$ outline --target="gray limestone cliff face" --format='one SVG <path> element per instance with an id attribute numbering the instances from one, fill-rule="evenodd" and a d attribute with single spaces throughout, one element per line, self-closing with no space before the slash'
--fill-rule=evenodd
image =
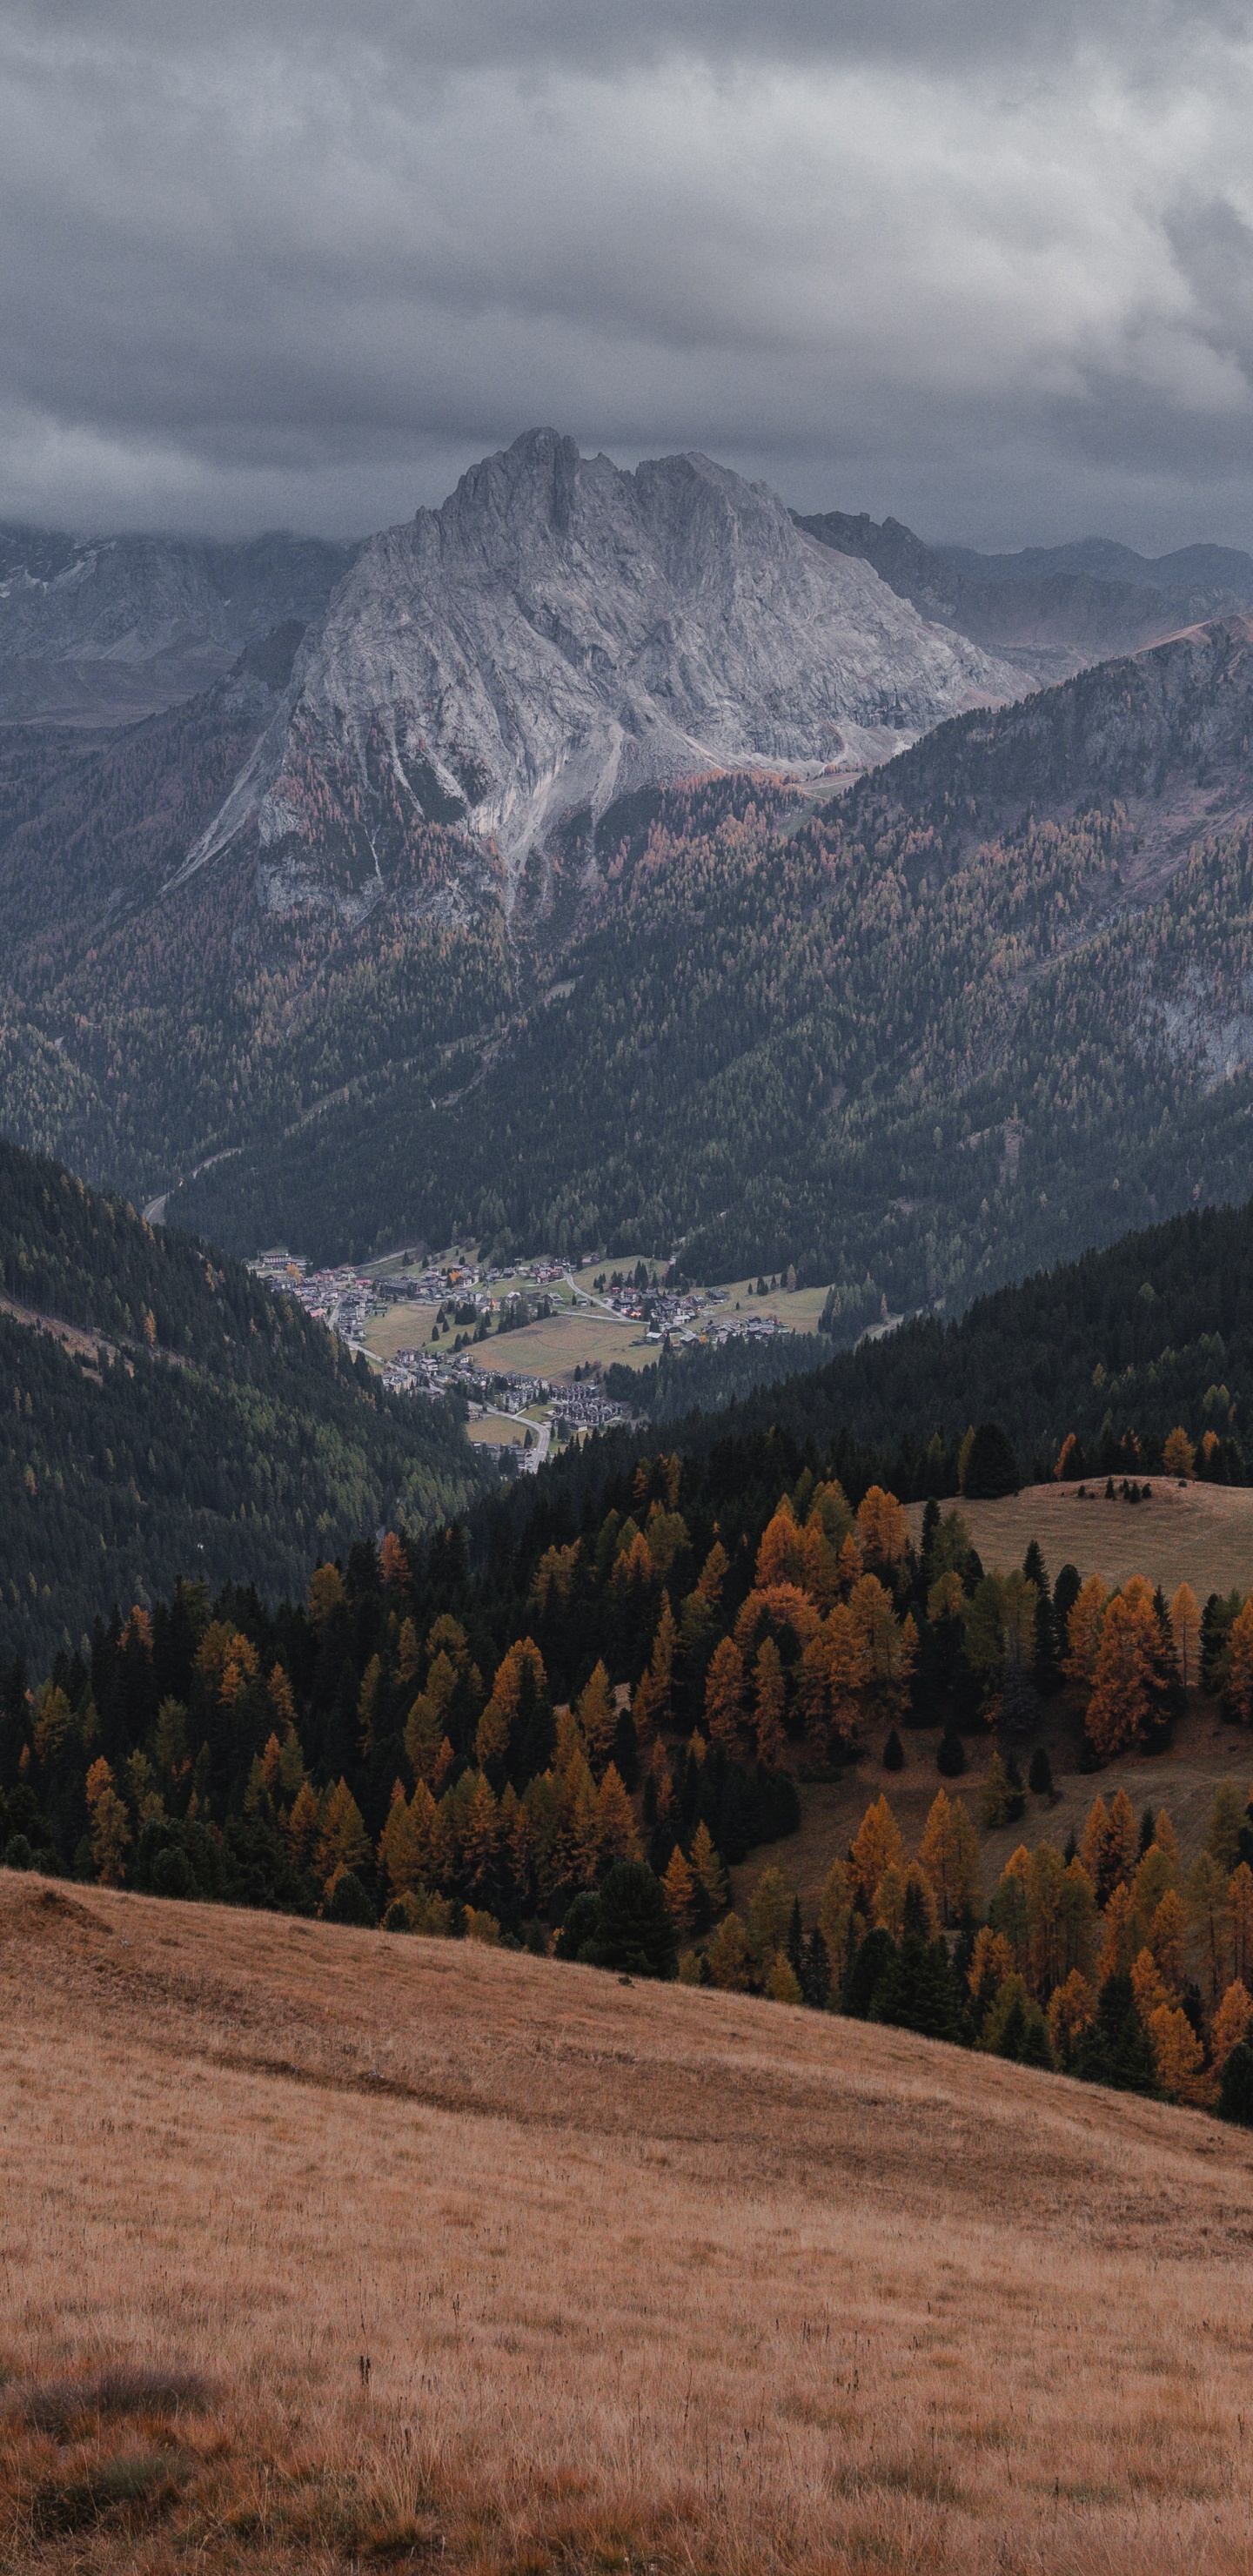
<path id="1" fill-rule="evenodd" d="M 301 653 L 283 712 L 188 865 L 202 865 L 251 825 L 273 872 L 295 883 L 327 859 L 380 875 L 406 824 L 454 823 L 498 845 L 509 887 L 536 846 L 573 816 L 597 817 L 626 791 L 719 767 L 815 771 L 877 762 L 949 714 L 1021 693 L 1021 680 L 968 639 L 930 624 L 863 562 L 833 552 L 797 528 L 775 495 L 696 454 L 663 459 L 626 472 L 552 431 L 534 431 L 471 470 L 442 507 L 379 535 L 360 554 Z"/>

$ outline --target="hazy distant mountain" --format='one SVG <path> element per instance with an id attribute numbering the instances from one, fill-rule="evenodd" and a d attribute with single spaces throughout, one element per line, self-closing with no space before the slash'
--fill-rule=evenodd
<path id="1" fill-rule="evenodd" d="M 241 649 L 285 621 L 309 622 L 322 616 L 333 589 L 356 557 L 357 546 L 272 534 L 238 545 L 134 536 L 79 540 L 61 534 L 0 526 L 0 722 L 43 720 L 98 724 L 128 721 L 195 694 L 231 666 Z"/>
<path id="2" fill-rule="evenodd" d="M 1198 544 L 1157 558 L 1146 558 L 1113 541 L 1093 537 L 1052 548 L 1029 548 L 1008 555 L 986 555 L 962 547 L 931 547 L 893 517 L 877 524 L 866 514 L 828 513 L 795 517 L 797 524 L 829 547 L 873 564 L 881 578 L 928 616 L 990 647 L 1040 684 L 1253 604 L 1253 557 L 1234 549 Z"/>
<path id="3" fill-rule="evenodd" d="M 407 838 L 430 822 L 462 824 L 499 844 L 510 896 L 529 855 L 560 838 L 568 859 L 589 854 L 595 821 L 626 792 L 710 769 L 860 767 L 887 755 L 950 713 L 1016 693 L 1012 669 L 921 617 L 867 566 L 810 541 L 772 493 L 697 455 L 667 458 L 626 472 L 550 430 L 533 431 L 466 474 L 447 503 L 371 540 L 300 655 L 289 703 L 191 862 L 201 866 L 248 829 L 256 830 L 271 900 L 298 903 L 330 884 L 350 903 L 374 898 Z"/>

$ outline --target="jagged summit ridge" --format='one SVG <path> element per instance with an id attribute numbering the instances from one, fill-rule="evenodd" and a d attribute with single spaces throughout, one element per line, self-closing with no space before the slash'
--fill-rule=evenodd
<path id="1" fill-rule="evenodd" d="M 468 471 L 445 504 L 374 538 L 338 587 L 321 630 L 306 639 L 285 704 L 229 801 L 187 862 L 194 869 L 254 825 L 272 885 L 282 881 L 293 898 L 331 865 L 361 886 L 383 875 L 394 838 L 425 822 L 459 823 L 498 842 L 509 883 L 556 825 L 601 814 L 623 792 L 717 766 L 807 770 L 879 760 L 948 714 L 1018 694 L 1016 675 L 964 638 L 930 625 L 865 563 L 833 553 L 797 528 L 776 495 L 698 454 L 663 458 L 627 471 L 553 430 L 534 430 Z"/>

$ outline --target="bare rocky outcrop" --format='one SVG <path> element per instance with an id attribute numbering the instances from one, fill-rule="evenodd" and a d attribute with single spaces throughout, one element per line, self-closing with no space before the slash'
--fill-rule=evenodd
<path id="1" fill-rule="evenodd" d="M 814 542 L 771 492 L 696 454 L 657 460 L 629 473 L 551 430 L 536 430 L 468 472 L 443 506 L 377 536 L 361 553 L 302 652 L 285 707 L 216 822 L 189 857 L 187 874 L 254 827 L 271 885 L 337 881 L 346 900 L 385 876 L 397 842 L 427 822 L 461 823 L 475 839 L 495 838 L 512 892 L 531 852 L 597 818 L 631 789 L 713 769 L 754 767 L 811 774 L 880 761 L 947 715 L 1019 693 L 1015 672 L 962 637 L 929 623 L 866 565 Z"/>

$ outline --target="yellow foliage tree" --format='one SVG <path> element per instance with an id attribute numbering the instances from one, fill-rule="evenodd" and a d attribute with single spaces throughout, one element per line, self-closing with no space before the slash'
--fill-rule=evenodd
<path id="1" fill-rule="evenodd" d="M 86 1776 L 85 1791 L 91 1819 L 90 1844 L 98 1882 L 105 1887 L 121 1886 L 124 1875 L 126 1851 L 131 1841 L 131 1828 L 125 1805 L 117 1793 L 111 1768 L 102 1756 L 91 1763 Z"/>
<path id="2" fill-rule="evenodd" d="M 761 1872 L 755 1882 L 749 1899 L 748 1934 L 751 1951 L 759 1969 L 785 1944 L 795 1901 L 795 1890 L 782 1871 L 771 1865 Z"/>
<path id="3" fill-rule="evenodd" d="M 632 1802 L 616 1766 L 611 1762 L 607 1767 L 600 1786 L 598 1805 L 599 1848 L 602 1868 L 621 1860 L 639 1860 L 642 1855 Z"/>
<path id="4" fill-rule="evenodd" d="M 592 1759 L 593 1768 L 607 1760 L 612 1748 L 617 1728 L 618 1714 L 604 1661 L 599 1659 L 576 1703 L 577 1716 Z"/>
<path id="5" fill-rule="evenodd" d="M 904 1861 L 904 1845 L 898 1824 L 884 1795 L 867 1809 L 851 1847 L 850 1864 L 853 1885 L 859 1902 L 868 1914 L 872 1911 L 880 1879 L 885 1868 Z"/>
<path id="6" fill-rule="evenodd" d="M 932 1881 L 916 1859 L 907 1865 L 891 1864 L 882 1874 L 874 1903 L 874 1923 L 899 1940 L 905 1927 L 907 1898 L 911 1890 L 915 1891 L 921 1903 L 926 1937 L 934 1938 L 939 1928 L 939 1910 Z"/>
<path id="7" fill-rule="evenodd" d="M 942 1787 L 931 1804 L 919 1849 L 919 1860 L 931 1883 L 943 1923 L 947 1926 L 959 1920 L 964 1912 L 977 1909 L 980 1892 L 979 1846 L 973 1825 L 961 1799 L 951 1799 Z"/>
<path id="8" fill-rule="evenodd" d="M 1162 2004 L 1151 2015 L 1147 2026 L 1158 2084 L 1171 2100 L 1203 2107 L 1213 2098 L 1213 2085 L 1204 2068 L 1203 2048 L 1182 2008 Z"/>
<path id="9" fill-rule="evenodd" d="M 697 1888 L 694 1873 L 676 1844 L 661 1882 L 664 1897 L 677 1931 L 681 1934 L 689 1931 L 695 1919 L 697 1904 Z"/>
<path id="10" fill-rule="evenodd" d="M 547 1693 L 547 1679 L 542 1654 L 529 1635 L 510 1646 L 496 1672 L 490 1696 L 479 1718 L 475 1743 L 476 1764 L 481 1770 L 487 1762 L 506 1758 L 521 1702 L 524 1672 L 528 1672 L 537 1697 Z M 455 1684 L 455 1669 L 449 1657 L 450 1681 L 445 1693 L 443 1675 L 437 1675 L 433 1664 L 428 1676 L 425 1696 L 442 1709 Z M 603 1674 L 603 1665 L 596 1670 Z"/>
<path id="11" fill-rule="evenodd" d="M 1096 1998 L 1086 1977 L 1076 1967 L 1053 1992 L 1047 2008 L 1049 2034 L 1055 2055 L 1061 2064 L 1066 2063 L 1078 2038 L 1095 2020 Z"/>
<path id="12" fill-rule="evenodd" d="M 1168 1888 L 1154 1910 L 1149 1926 L 1147 1944 L 1166 1987 L 1176 1996 L 1182 1991 L 1186 1975 L 1185 1954 L 1187 1923 L 1184 1906 L 1176 1889 Z"/>
<path id="13" fill-rule="evenodd" d="M 1015 1954 L 1011 1941 L 985 1923 L 977 1932 L 968 1969 L 968 1984 L 972 1995 L 984 1989 L 998 1989 L 1015 1970 Z"/>
<path id="14" fill-rule="evenodd" d="M 707 1824 L 702 1820 L 697 1827 L 690 1846 L 689 1858 L 692 1871 L 712 1912 L 719 1912 L 727 1901 L 728 1889 L 726 1875 Z"/>
<path id="15" fill-rule="evenodd" d="M 302 1869 L 308 1859 L 317 1829 L 319 1811 L 317 1798 L 306 1780 L 296 1794 L 285 1828 L 286 1838 L 296 1866 Z"/>
<path id="16" fill-rule="evenodd" d="M 1102 1760 L 1108 1760 L 1137 1743 L 1149 1714 L 1159 1635 L 1152 1602 L 1126 1592 L 1115 1595 L 1106 1608 L 1094 1659 L 1091 1692 L 1085 1716 L 1085 1729 L 1093 1749 Z"/>
<path id="17" fill-rule="evenodd" d="M 1132 1962 L 1134 1931 L 1131 1892 L 1125 1882 L 1120 1882 L 1114 1889 L 1105 1908 L 1102 1927 L 1103 1936 L 1097 1971 L 1098 1982 L 1102 1984 L 1112 1975 L 1128 1973 Z"/>
<path id="18" fill-rule="evenodd" d="M 777 1761 L 784 1745 L 785 1680 L 778 1648 L 773 1638 L 767 1635 L 760 1646 L 754 1668 L 754 1725 L 758 1757 L 763 1764 L 772 1765 Z"/>
<path id="19" fill-rule="evenodd" d="M 1237 1977 L 1227 1989 L 1213 2017 L 1211 2033 L 1211 2051 L 1214 2074 L 1220 2075 L 1228 2057 L 1235 2046 L 1246 2039 L 1253 2016 L 1253 1998 L 1243 1980 Z"/>
<path id="20" fill-rule="evenodd" d="M 820 1895 L 818 1913 L 818 1927 L 822 1932 L 834 1976 L 838 1978 L 847 1940 L 853 1909 L 849 1873 L 843 1861 L 837 1859 L 830 1867 Z"/>
<path id="21" fill-rule="evenodd" d="M 324 1562 L 315 1571 L 310 1580 L 308 1595 L 308 1611 L 311 1622 L 316 1628 L 326 1623 L 334 1611 L 342 1607 L 346 1599 L 344 1584 L 338 1569 L 333 1563 Z"/>
<path id="22" fill-rule="evenodd" d="M 753 1962 L 746 1930 L 738 1915 L 733 1912 L 726 1916 L 713 1935 L 708 1945 L 707 1955 L 713 1986 L 729 1991 L 748 1992 L 753 1984 Z"/>
<path id="23" fill-rule="evenodd" d="M 869 1567 L 895 1568 L 904 1558 L 909 1542 L 909 1532 L 906 1514 L 897 1498 L 880 1486 L 872 1484 L 858 1507 L 856 1518 L 857 1533 L 864 1563 Z"/>
<path id="24" fill-rule="evenodd" d="M 762 1991 L 768 2000 L 798 2006 L 802 2001 L 800 1985 L 793 1969 L 785 1954 L 781 1951 L 776 1953 L 768 1969 Z"/>
<path id="25" fill-rule="evenodd" d="M 632 1709 L 637 1736 L 643 1744 L 658 1729 L 671 1725 L 673 1670 L 679 1639 L 668 1592 L 663 1589 L 660 1614 L 648 1667 L 635 1690 Z"/>
<path id="26" fill-rule="evenodd" d="M 1085 1692 L 1092 1686 L 1097 1652 L 1109 1597 L 1107 1586 L 1097 1574 L 1084 1581 L 1067 1617 L 1067 1652 L 1062 1665 L 1066 1678 L 1078 1691 Z"/>
<path id="27" fill-rule="evenodd" d="M 764 1592 L 770 1585 L 783 1583 L 801 1585 L 803 1581 L 803 1559 L 800 1533 L 789 1498 L 785 1496 L 766 1526 L 758 1550 L 754 1578 L 756 1587 Z"/>
<path id="28" fill-rule="evenodd" d="M 1167 1436 L 1163 1446 L 1163 1467 L 1166 1474 L 1190 1480 L 1195 1475 L 1195 1450 L 1182 1426 L 1175 1426 Z"/>
<path id="29" fill-rule="evenodd" d="M 315 1857 L 318 1876 L 325 1888 L 340 1869 L 354 1871 L 367 1856 L 369 1844 L 360 1810 L 343 1776 L 330 1792 L 321 1814 Z"/>
<path id="30" fill-rule="evenodd" d="M 394 1897 L 416 1889 L 421 1875 L 418 1850 L 418 1819 L 406 1802 L 402 1784 L 398 1779 L 394 1784 L 388 1815 L 379 1841 L 378 1858 Z"/>
<path id="31" fill-rule="evenodd" d="M 1185 1580 L 1176 1590 L 1169 1605 L 1169 1620 L 1183 1686 L 1186 1691 L 1193 1687 L 1199 1676 L 1200 1612 L 1194 1593 Z"/>
<path id="32" fill-rule="evenodd" d="M 737 1749 L 745 1703 L 745 1677 L 742 1657 L 732 1637 L 723 1637 L 713 1653 L 706 1676 L 705 1715 L 710 1741 L 733 1753 Z"/>
<path id="33" fill-rule="evenodd" d="M 1153 2012 L 1161 2005 L 1171 2001 L 1152 1953 L 1147 1948 L 1142 1948 L 1132 1963 L 1130 1974 L 1135 2004 L 1141 2020 L 1147 2030 Z"/>

